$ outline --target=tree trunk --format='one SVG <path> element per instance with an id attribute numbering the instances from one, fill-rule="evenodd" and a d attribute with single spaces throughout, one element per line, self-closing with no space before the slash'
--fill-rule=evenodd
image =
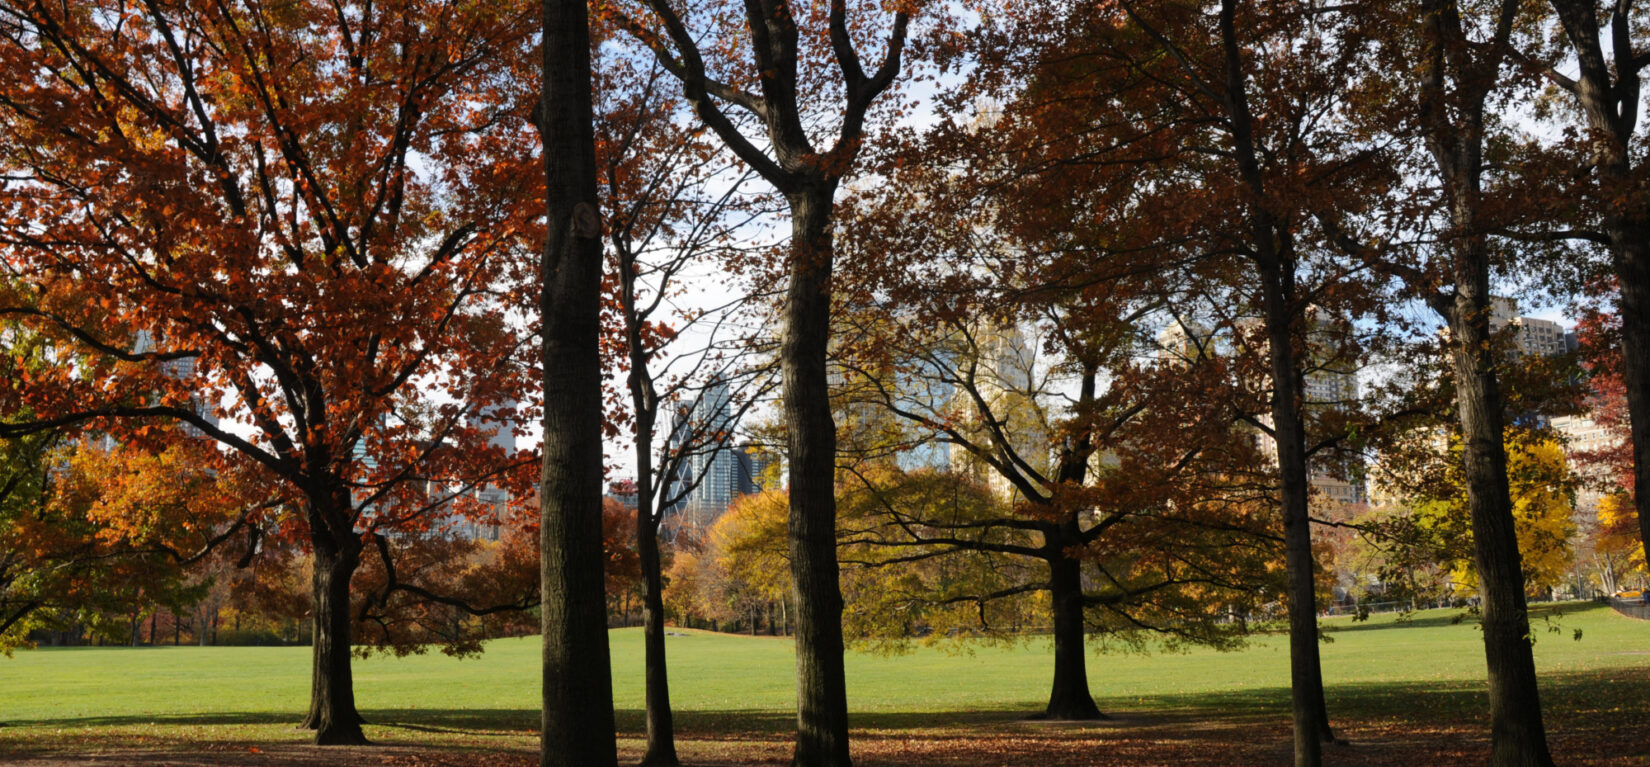
<path id="1" fill-rule="evenodd" d="M 1051 601 L 1054 622 L 1053 639 L 1055 660 L 1051 694 L 1042 719 L 1078 721 L 1106 719 L 1093 700 L 1087 680 L 1084 614 L 1080 565 L 1078 561 L 1064 555 L 1063 548 L 1056 548 L 1049 561 Z"/>
<path id="2" fill-rule="evenodd" d="M 661 558 L 658 545 L 657 530 L 652 519 L 641 519 L 638 528 L 638 548 L 644 583 L 643 606 L 645 662 L 646 752 L 641 763 L 645 767 L 672 767 L 680 763 L 675 749 L 673 717 L 669 694 L 665 640 L 665 615 L 662 600 Z M 650 508 L 652 501 L 650 492 L 644 500 L 639 490 L 639 510 Z M 647 469 L 639 470 L 639 476 L 646 477 L 651 465 Z M 638 516 L 651 516 L 641 511 Z"/>
<path id="3" fill-rule="evenodd" d="M 326 534 L 324 529 L 318 531 L 314 548 L 312 631 L 312 695 L 310 712 L 303 726 L 316 731 L 315 740 L 316 745 L 359 745 L 367 743 L 361 728 L 363 720 L 355 706 L 350 653 L 351 647 L 350 581 L 359 563 L 360 539 L 353 538 L 342 548 L 320 538 Z"/>
<path id="4" fill-rule="evenodd" d="M 1650 224 L 1619 220 L 1609 229 L 1614 245 L 1614 264 L 1620 291 L 1621 346 L 1623 362 L 1623 381 L 1629 414 L 1634 483 L 1634 502 L 1641 535 L 1641 544 L 1650 552 Z"/>
<path id="5" fill-rule="evenodd" d="M 1425 26 L 1429 47 L 1421 85 L 1424 138 L 1436 164 L 1449 222 L 1445 240 L 1454 295 L 1434 295 L 1429 302 L 1450 327 L 1449 349 L 1457 392 L 1457 408 L 1463 443 L 1463 463 L 1482 607 L 1481 616 L 1489 684 L 1493 767 L 1551 767 L 1553 762 L 1546 742 L 1535 673 L 1521 563 L 1509 491 L 1503 429 L 1503 404 L 1495 375 L 1496 352 L 1491 349 L 1490 248 L 1484 233 L 1482 188 L 1485 102 L 1496 85 L 1503 47 L 1490 44 L 1479 58 L 1459 61 L 1465 33 L 1456 0 L 1436 0 L 1429 6 Z M 1503 0 L 1498 29 L 1510 29 L 1518 4 Z"/>
<path id="6" fill-rule="evenodd" d="M 642 333 L 643 317 L 637 306 L 635 257 L 627 239 L 615 235 L 614 248 L 619 255 L 620 298 L 626 325 L 626 338 L 630 369 L 627 379 L 635 420 L 634 452 L 637 461 L 636 514 L 637 546 L 643 583 L 641 606 L 644 632 L 645 678 L 646 751 L 641 764 L 645 767 L 673 767 L 680 763 L 674 744 L 674 725 L 669 693 L 665 639 L 665 613 L 662 601 L 662 559 L 659 547 L 659 523 L 662 516 L 654 514 L 658 494 L 670 492 L 671 476 L 662 477 L 663 488 L 656 487 L 653 448 L 660 404 L 648 364 L 650 355 Z"/>
<path id="7" fill-rule="evenodd" d="M 1296 314 L 1290 303 L 1294 274 L 1279 265 L 1275 253 L 1269 263 L 1261 263 L 1267 339 L 1273 389 L 1271 411 L 1280 477 L 1280 499 L 1283 515 L 1290 638 L 1291 694 L 1296 767 L 1316 767 L 1322 763 L 1321 745 L 1334 740 L 1328 717 L 1320 663 L 1315 586 L 1315 561 L 1312 550 L 1308 471 L 1305 450 L 1302 367 L 1292 341 Z"/>
<path id="8" fill-rule="evenodd" d="M 1311 546 L 1300 365 L 1291 342 L 1297 315 L 1295 257 L 1280 232 L 1280 223 L 1266 204 L 1269 196 L 1254 137 L 1254 119 L 1248 105 L 1242 43 L 1237 32 L 1235 0 L 1223 0 L 1219 25 L 1226 68 L 1225 92 L 1239 173 L 1251 196 L 1246 214 L 1256 264 L 1260 272 L 1273 386 L 1271 409 L 1281 479 L 1280 498 L 1284 527 L 1290 626 L 1291 690 L 1295 767 L 1317 767 L 1322 763 L 1321 741 L 1333 739 L 1323 692 L 1317 633 L 1313 560 Z"/>
<path id="9" fill-rule="evenodd" d="M 793 762 L 798 767 L 846 767 L 851 766 L 841 625 L 842 603 L 836 554 L 836 512 L 834 498 L 836 434 L 830 406 L 826 365 L 830 318 L 830 281 L 833 255 L 830 220 L 835 184 L 824 184 L 787 196 L 792 216 L 790 280 L 783 312 L 784 326 L 780 362 L 783 373 L 783 410 L 787 429 L 790 488 L 788 534 L 793 591 L 796 602 L 795 635 L 798 678 L 797 739 Z"/>
<path id="10" fill-rule="evenodd" d="M 1450 317 L 1451 355 L 1456 379 L 1459 420 L 1462 431 L 1465 476 L 1480 587 L 1482 624 L 1488 669 L 1492 732 L 1492 764 L 1496 767 L 1551 767 L 1553 763 L 1546 742 L 1533 658 L 1521 560 L 1510 499 L 1503 435 L 1502 405 L 1490 350 L 1488 276 L 1487 256 L 1469 245 L 1456 257 L 1465 261 Z"/>
<path id="11" fill-rule="evenodd" d="M 1614 565 L 1605 557 L 1595 553 L 1594 557 L 1595 567 L 1599 570 L 1601 584 L 1606 595 L 1612 595 L 1618 590 L 1615 576 Z"/>
<path id="12" fill-rule="evenodd" d="M 543 4 L 543 82 L 538 111 L 547 184 L 547 238 L 541 264 L 544 402 L 543 466 L 540 485 L 543 666 L 543 709 L 540 762 L 545 767 L 613 767 L 617 762 L 604 586 L 601 525 L 602 481 L 602 374 L 598 346 L 602 241 L 595 172 L 589 27 L 585 0 L 545 0 Z"/>

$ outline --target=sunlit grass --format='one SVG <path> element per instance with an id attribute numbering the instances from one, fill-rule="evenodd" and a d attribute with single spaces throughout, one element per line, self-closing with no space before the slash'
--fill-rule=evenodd
<path id="1" fill-rule="evenodd" d="M 307 704 L 309 648 L 40 648 L 0 663 L 0 750 L 98 749 L 100 742 L 127 747 L 147 742 L 299 742 L 306 734 L 292 729 Z M 483 657 L 459 660 L 436 653 L 403 658 L 377 657 L 354 663 L 358 705 L 373 723 L 368 737 L 399 742 L 438 742 L 448 747 L 531 748 L 540 702 L 537 637 L 490 642 Z M 1400 623 L 1392 616 L 1377 616 L 1362 624 L 1341 617 L 1324 622 L 1333 641 L 1320 646 L 1332 712 L 1377 717 L 1431 707 L 1448 716 L 1470 716 L 1481 707 L 1484 671 L 1481 635 L 1472 618 L 1454 622 L 1460 611 L 1431 611 Z M 880 656 L 850 652 L 847 659 L 851 706 L 857 727 L 906 728 L 1008 720 L 1033 713 L 1045 702 L 1053 664 L 1047 640 L 1037 639 L 1014 645 L 970 645 L 961 654 L 923 646 L 908 655 Z M 1102 709 L 1112 712 L 1235 711 L 1275 718 L 1288 710 L 1288 648 L 1284 636 L 1265 634 L 1235 653 L 1090 654 L 1090 682 Z M 789 639 L 674 631 L 668 640 L 673 698 L 683 732 L 786 732 L 794 706 L 794 656 Z M 1612 705 L 1610 700 L 1589 695 L 1585 680 L 1650 669 L 1650 623 L 1623 618 L 1601 605 L 1563 605 L 1561 615 L 1535 624 L 1537 664 L 1550 685 L 1548 709 Z M 641 730 L 643 663 L 640 630 L 612 631 L 614 688 L 621 726 L 633 740 Z"/>

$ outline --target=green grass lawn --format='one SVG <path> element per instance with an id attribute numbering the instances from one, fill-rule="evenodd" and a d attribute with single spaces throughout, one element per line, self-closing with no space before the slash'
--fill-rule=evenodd
<path id="1" fill-rule="evenodd" d="M 38 648 L 0 663 L 0 750 L 53 748 L 53 732 L 90 736 L 149 731 L 162 738 L 189 739 L 191 731 L 154 729 L 253 726 L 252 736 L 296 740 L 303 736 L 288 729 L 307 707 L 309 648 L 156 648 Z M 1385 615 L 1360 624 L 1343 618 L 1325 621 L 1333 642 L 1320 645 L 1332 715 L 1394 716 L 1432 708 L 1449 717 L 1475 716 L 1482 703 L 1484 669 L 1481 636 L 1473 620 L 1451 622 L 1461 611 L 1432 611 L 1400 623 Z M 881 656 L 850 652 L 846 660 L 851 705 L 857 726 L 898 728 L 936 723 L 1010 719 L 1039 711 L 1046 698 L 1053 662 L 1045 639 L 1008 646 L 972 645 L 960 654 L 924 646 L 907 655 Z M 457 660 L 439 654 L 355 661 L 357 704 L 371 721 L 431 728 L 476 728 L 525 735 L 536 726 L 539 697 L 539 649 L 536 637 L 492 641 L 480 658 Z M 1241 651 L 1089 655 L 1091 688 L 1104 711 L 1147 714 L 1192 711 L 1238 711 L 1275 720 L 1288 711 L 1288 642 L 1281 635 L 1264 635 Z M 787 731 L 794 708 L 794 656 L 789 639 L 677 632 L 667 640 L 673 697 L 683 731 Z M 1561 607 L 1552 633 L 1537 619 L 1535 653 L 1552 709 L 1641 705 L 1643 700 L 1591 693 L 1589 679 L 1626 675 L 1642 680 L 1650 669 L 1650 622 L 1628 620 L 1601 606 L 1578 604 Z M 639 629 L 611 632 L 615 694 L 622 729 L 634 735 L 642 728 L 643 654 Z"/>

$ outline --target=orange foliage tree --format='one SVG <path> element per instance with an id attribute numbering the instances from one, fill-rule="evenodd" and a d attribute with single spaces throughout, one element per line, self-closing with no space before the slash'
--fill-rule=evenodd
<path id="1" fill-rule="evenodd" d="M 272 504 L 257 502 L 269 489 L 256 467 L 236 467 L 199 440 L 181 441 L 154 452 L 85 440 L 65 443 L 53 432 L 6 441 L 0 479 L 0 650 L 24 644 L 30 629 L 62 629 L 71 624 L 84 626 L 95 635 L 136 644 L 144 611 L 164 606 L 181 612 L 215 585 L 210 575 L 196 572 L 209 557 L 233 553 L 243 564 L 256 552 L 260 533 L 247 521 L 268 511 Z"/>
<path id="2" fill-rule="evenodd" d="M 540 181 L 522 69 L 533 61 L 531 6 L 430 1 L 257 3 L 153 2 L 0 3 L 0 119 L 8 126 L 0 140 L 0 233 L 11 282 L 0 293 L 0 312 L 77 355 L 3 384 L 3 396 L 28 403 L 32 418 L 0 428 L 5 436 L 56 427 L 93 426 L 119 441 L 158 445 L 201 434 L 276 477 L 299 511 L 268 529 L 313 553 L 314 672 L 309 724 L 319 743 L 363 742 L 350 676 L 351 578 L 368 555 L 392 573 L 395 552 L 457 514 L 485 514 L 461 489 L 515 482 L 524 462 L 488 445 L 483 410 L 505 425 L 532 390 L 523 362 L 532 357 L 508 317 L 534 270 L 526 245 L 541 234 Z"/>

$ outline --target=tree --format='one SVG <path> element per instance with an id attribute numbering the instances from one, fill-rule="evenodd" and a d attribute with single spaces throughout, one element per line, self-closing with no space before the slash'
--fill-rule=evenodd
<path id="1" fill-rule="evenodd" d="M 249 476 L 200 441 L 177 443 L 158 453 L 88 441 L 64 442 L 49 431 L 3 441 L 3 478 L 0 482 L 0 636 L 0 650 L 8 651 L 24 642 L 30 629 L 58 627 L 68 619 L 90 626 L 95 634 L 136 644 L 143 609 L 164 606 L 178 613 L 204 597 L 214 586 L 214 576 L 201 565 L 228 550 L 244 566 L 256 552 L 258 534 L 247 522 L 259 509 L 245 500 L 260 493 L 255 469 Z"/>
<path id="2" fill-rule="evenodd" d="M 1549 589 L 1563 582 L 1570 572 L 1574 557 L 1572 542 L 1576 531 L 1573 519 L 1576 483 L 1559 444 L 1522 429 L 1509 428 L 1506 436 L 1509 488 L 1526 590 L 1532 592 Z M 1408 499 L 1409 513 L 1376 525 L 1395 546 L 1420 550 L 1418 558 L 1447 569 L 1457 594 L 1476 595 L 1480 586 L 1473 554 L 1474 547 L 1461 451 L 1465 450 L 1462 441 L 1455 438 L 1413 482 L 1418 494 Z"/>
<path id="3" fill-rule="evenodd" d="M 1219 647 L 1233 646 L 1246 627 L 1228 616 L 1255 611 L 1275 537 L 1264 530 L 1276 517 L 1242 499 L 1260 467 L 1253 436 L 1238 428 L 1229 396 L 1207 396 L 1229 371 L 1222 359 L 1191 368 L 1135 358 L 1137 335 L 1121 330 L 1137 319 L 1130 293 L 1114 283 L 1092 287 L 1049 312 L 1029 340 L 1019 327 L 981 327 L 976 314 L 1009 303 L 989 290 L 968 303 L 956 280 L 944 294 L 951 309 L 916 312 L 921 321 L 887 313 L 856 326 L 861 343 L 838 359 L 844 369 L 843 408 L 874 407 L 905 427 L 862 429 L 861 433 L 891 436 L 892 450 L 863 450 L 872 457 L 930 441 L 949 447 L 948 467 L 972 463 L 975 479 L 921 469 L 910 473 L 887 468 L 888 459 L 863 461 L 845 468 L 846 507 L 854 510 L 845 544 L 855 563 L 887 573 L 853 575 L 859 581 L 913 579 L 856 608 L 856 622 L 886 633 L 904 622 L 864 615 L 878 603 L 905 613 L 965 604 L 978 607 L 978 629 L 988 630 L 995 616 L 1020 613 L 1025 595 L 1047 593 L 1054 645 L 1054 673 L 1044 717 L 1074 720 L 1103 718 L 1089 691 L 1085 639 L 1091 633 L 1122 644 L 1138 644 L 1144 634 Z M 1043 348 L 1055 350 L 1062 381 L 1052 384 L 1030 357 Z M 978 566 L 993 570 L 984 577 L 953 578 Z M 921 568 L 937 567 L 946 577 L 925 582 Z M 989 502 L 968 486 L 976 482 L 992 488 Z M 1019 252 L 1008 259 L 1020 266 L 1033 259 Z M 981 285 L 1005 285 L 981 273 Z"/>
<path id="4" fill-rule="evenodd" d="M 700 266 L 715 263 L 732 272 L 743 236 L 739 230 L 763 210 L 760 201 L 744 197 L 751 175 L 691 127 L 679 101 L 664 93 L 665 71 L 656 63 L 619 56 L 605 59 L 602 74 L 608 87 L 597 131 L 605 138 L 600 154 L 601 193 L 611 221 L 608 234 L 617 297 L 610 303 L 623 339 L 619 368 L 624 369 L 636 467 L 636 545 L 641 561 L 646 668 L 647 748 L 644 765 L 677 765 L 665 653 L 665 629 L 660 524 L 704 479 L 682 471 L 694 457 L 731 459 L 733 428 L 758 396 L 742 391 L 759 376 L 738 368 L 752 345 L 739 335 L 728 339 L 727 327 L 738 327 L 748 298 L 679 316 L 668 316 L 683 289 L 682 276 Z M 688 411 L 704 400 L 726 405 L 725 417 L 697 418 Z M 683 349 L 684 334 L 706 335 L 701 348 Z"/>
<path id="5" fill-rule="evenodd" d="M 1295 765 L 1321 764 L 1320 743 L 1334 740 L 1324 696 L 1318 651 L 1309 487 L 1312 453 L 1346 435 L 1310 433 L 1308 378 L 1324 348 L 1313 348 L 1314 311 L 1328 314 L 1332 324 L 1373 308 L 1345 299 L 1365 289 L 1376 295 L 1379 288 L 1336 260 L 1313 229 L 1312 215 L 1326 208 L 1359 208 L 1369 193 L 1367 166 L 1341 120 L 1366 49 L 1361 31 L 1310 3 L 1253 3 L 1225 0 L 1208 12 L 1189 14 L 1175 4 L 1122 3 L 1131 30 L 1147 42 L 1143 54 L 1131 51 L 1126 41 L 1111 53 L 1149 83 L 1155 74 L 1170 82 L 1166 104 L 1177 97 L 1192 108 L 1174 116 L 1194 126 L 1206 120 L 1211 128 L 1195 130 L 1217 144 L 1207 163 L 1187 162 L 1205 186 L 1234 207 L 1235 216 L 1214 215 L 1206 252 L 1232 251 L 1255 266 L 1258 280 L 1243 280 L 1248 305 L 1261 317 L 1256 347 L 1264 352 L 1270 391 L 1267 418 L 1255 424 L 1269 435 L 1276 450 L 1288 576 Z M 1288 57 L 1268 57 L 1257 52 L 1279 46 L 1292 50 Z M 1327 354 L 1353 366 L 1358 356 L 1343 357 L 1337 343 Z"/>
<path id="6" fill-rule="evenodd" d="M 1599 503 L 1596 535 L 1594 545 L 1596 555 L 1604 560 L 1605 581 L 1601 584 L 1606 592 L 1615 593 L 1626 574 L 1637 574 L 1642 587 L 1646 576 L 1650 571 L 1646 564 L 1645 548 L 1633 524 L 1636 515 L 1628 497 L 1621 492 L 1604 496 Z"/>
<path id="7" fill-rule="evenodd" d="M 1047 563 L 991 550 L 994 545 L 1036 546 L 1035 534 L 999 525 L 989 529 L 990 522 L 1012 517 L 989 487 L 965 474 L 927 468 L 908 472 L 885 465 L 864 468 L 865 482 L 852 479 L 844 485 L 841 503 L 845 516 L 843 552 L 850 598 L 847 625 L 849 636 L 885 651 L 900 651 L 917 636 L 929 643 L 963 640 L 1020 641 L 1053 624 L 1047 590 L 1026 587 L 1048 583 Z M 914 520 L 934 520 L 957 526 L 978 525 L 982 533 L 968 537 L 978 547 L 920 542 L 945 532 L 938 526 L 912 534 L 900 526 Z M 1070 718 L 1071 710 L 1044 710 L 1043 716 L 1053 719 Z M 910 546 L 883 546 L 904 539 Z M 1077 712 L 1097 719 L 1098 710 Z M 1056 681 L 1051 690 L 1069 686 Z"/>
<path id="8" fill-rule="evenodd" d="M 360 599 L 352 601 L 357 644 L 403 657 L 438 645 L 444 654 L 462 658 L 482 652 L 482 640 L 531 632 L 527 610 L 539 604 L 536 586 L 539 567 L 537 522 L 525 511 L 503 515 L 499 522 L 500 535 L 494 540 L 448 532 L 420 536 L 396 542 L 394 555 L 368 558 L 354 580 Z M 372 539 L 376 551 L 391 547 L 390 539 L 380 535 Z"/>
<path id="9" fill-rule="evenodd" d="M 602 564 L 602 364 L 599 347 L 603 253 L 595 151 L 590 28 L 587 5 L 583 0 L 546 0 L 543 4 L 542 87 L 536 111 L 542 138 L 546 201 L 546 238 L 540 265 L 544 418 L 543 469 L 540 483 L 543 662 L 543 713 L 540 763 L 545 767 L 615 765 L 617 759 Z"/>
<path id="10" fill-rule="evenodd" d="M 36 534 L 31 523 L 40 517 L 31 513 L 49 498 L 50 457 L 58 440 L 55 433 L 43 432 L 24 437 L 0 440 L 0 599 L 0 649 L 8 654 L 22 642 L 33 625 L 32 619 L 43 610 L 70 605 L 54 603 L 53 595 L 61 589 L 40 580 L 50 574 L 51 553 L 60 548 L 56 543 L 43 545 L 47 533 L 58 534 L 64 532 L 62 525 L 45 525 Z"/>
<path id="11" fill-rule="evenodd" d="M 1446 551 L 1452 551 L 1470 557 L 1470 546 L 1463 546 L 1460 538 L 1446 537 L 1437 527 L 1448 520 L 1442 515 L 1417 513 L 1408 506 L 1387 505 L 1373 508 L 1359 520 L 1361 534 L 1351 547 L 1351 557 L 1369 564 L 1363 572 L 1376 578 L 1380 600 L 1408 602 L 1413 609 L 1446 603 L 1454 595 L 1450 566 L 1455 561 Z M 1459 532 L 1460 524 L 1449 528 L 1451 533 Z"/>
<path id="12" fill-rule="evenodd" d="M 985 94 L 1009 99 L 966 133 L 1019 133 L 1018 140 L 992 144 L 1000 153 L 960 174 L 981 187 L 1014 187 L 994 216 L 1023 250 L 1011 278 L 1022 292 L 1097 290 L 1096 283 L 1135 273 L 1161 272 L 1196 279 L 1156 288 L 1176 324 L 1214 326 L 1266 363 L 1248 372 L 1267 386 L 1264 412 L 1233 412 L 1271 440 L 1278 457 L 1278 489 L 1291 583 L 1289 599 L 1298 765 L 1319 762 L 1319 739 L 1331 737 L 1319 670 L 1307 479 L 1351 436 L 1348 401 L 1316 401 L 1308 383 L 1314 375 L 1356 369 L 1363 351 L 1357 342 L 1317 343 L 1332 330 L 1349 328 L 1353 318 L 1374 313 L 1384 285 L 1326 246 L 1312 219 L 1316 208 L 1369 205 L 1371 169 L 1342 121 L 1365 47 L 1361 36 L 1314 3 L 1119 3 L 1097 12 L 1084 4 L 1014 4 L 986 39 Z"/>
<path id="13" fill-rule="evenodd" d="M 1482 601 L 1482 623 L 1489 674 L 1493 765 L 1547 767 L 1553 763 L 1546 741 L 1530 641 L 1528 613 L 1503 441 L 1505 405 L 1499 374 L 1504 356 L 1491 339 L 1491 271 L 1504 255 L 1491 237 L 1517 208 L 1515 190 L 1497 186 L 1489 164 L 1506 149 L 1505 130 L 1487 106 L 1508 90 L 1514 31 L 1524 5 L 1516 0 L 1469 7 L 1451 0 L 1426 0 L 1382 9 L 1368 8 L 1361 24 L 1384 31 L 1366 92 L 1379 107 L 1369 110 L 1371 128 L 1383 135 L 1413 137 L 1420 154 L 1412 166 L 1424 180 L 1420 199 L 1429 199 L 1425 224 L 1433 231 L 1412 248 L 1371 248 L 1333 219 L 1323 222 L 1331 236 L 1374 268 L 1404 279 L 1407 292 L 1425 302 L 1445 324 L 1461 436 L 1463 469 Z"/>
<path id="14" fill-rule="evenodd" d="M 717 23 L 720 14 L 683 16 L 665 0 L 646 0 L 647 19 L 639 12 L 628 16 L 629 28 L 679 82 L 698 119 L 736 155 L 784 196 L 790 213 L 790 239 L 784 269 L 788 282 L 781 314 L 783 329 L 779 352 L 789 460 L 791 563 L 795 596 L 799 702 L 795 763 L 802 767 L 850 765 L 841 625 L 842 604 L 835 550 L 834 470 L 835 448 L 826 368 L 830 323 L 835 195 L 860 151 L 868 111 L 899 74 L 912 11 L 900 6 L 889 25 L 881 64 L 867 74 L 853 36 L 864 33 L 874 16 L 869 10 L 850 21 L 846 0 L 833 0 L 823 15 L 797 8 L 787 0 L 759 0 L 745 4 L 743 19 L 752 61 L 727 71 L 713 71 L 689 23 Z M 826 118 L 836 134 L 822 152 L 810 134 L 808 102 L 828 93 L 842 95 L 842 114 Z M 728 115 L 738 109 L 758 120 L 763 141 L 752 141 Z M 835 75 L 819 64 L 826 55 L 835 58 Z M 818 34 L 801 35 L 804 23 L 818 24 Z M 741 36 L 728 30 L 728 41 Z"/>
<path id="15" fill-rule="evenodd" d="M 1650 487 L 1650 363 L 1639 350 L 1650 348 L 1650 189 L 1646 185 L 1642 159 L 1643 137 L 1638 134 L 1642 73 L 1650 62 L 1642 47 L 1645 7 L 1630 0 L 1602 3 L 1591 0 L 1549 0 L 1563 31 L 1560 55 L 1573 58 L 1577 75 L 1570 77 L 1548 62 L 1524 59 L 1569 97 L 1573 108 L 1567 140 L 1577 143 L 1584 176 L 1572 193 L 1584 218 L 1573 228 L 1548 234 L 1551 238 L 1583 240 L 1605 246 L 1609 251 L 1620 322 L 1618 357 L 1630 424 L 1630 443 L 1637 488 Z M 1650 492 L 1638 491 L 1634 495 L 1641 542 L 1650 542 Z"/>
<path id="16" fill-rule="evenodd" d="M 752 635 L 756 632 L 758 613 L 776 602 L 783 604 L 789 589 L 786 525 L 788 502 L 783 492 L 767 491 L 738 498 L 707 532 L 704 556 L 714 570 L 710 579 L 701 579 L 702 583 L 715 582 L 715 588 L 702 591 L 702 602 L 715 603 L 716 611 L 724 620 L 745 620 Z"/>
<path id="17" fill-rule="evenodd" d="M 440 2 L 304 2 L 279 5 L 207 2 L 0 4 L 4 136 L 0 136 L 0 235 L 12 284 L 0 296 L 0 311 L 76 354 L 7 389 L 31 404 L 33 421 L 0 427 L 7 436 L 47 428 L 91 426 L 133 445 L 201 433 L 270 471 L 301 510 L 289 528 L 313 554 L 314 648 L 310 725 L 321 744 L 364 743 L 350 675 L 351 579 L 366 555 L 394 556 L 395 544 L 437 524 L 447 495 L 501 479 L 520 464 L 486 444 L 473 416 L 528 399 L 520 345 L 504 316 L 530 271 L 522 242 L 534 229 L 536 185 L 522 169 L 533 153 L 519 69 L 530 50 L 531 15 L 519 7 Z M 410 533 L 407 538 L 376 537 L 391 529 Z"/>

